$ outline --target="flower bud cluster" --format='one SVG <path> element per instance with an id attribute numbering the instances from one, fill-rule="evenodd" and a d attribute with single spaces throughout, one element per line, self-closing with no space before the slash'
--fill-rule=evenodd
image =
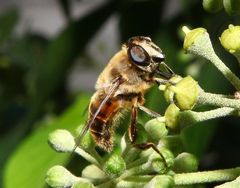
<path id="1" fill-rule="evenodd" d="M 124 134 L 119 145 L 115 146 L 113 151 L 103 156 L 96 151 L 92 137 L 89 133 L 78 143 L 71 134 L 71 133 L 65 130 L 56 130 L 49 135 L 49 143 L 56 152 L 75 153 L 87 160 L 90 164 L 84 168 L 80 177 L 75 176 L 62 166 L 54 166 L 47 172 L 46 181 L 50 187 L 66 187 L 77 188 L 82 187 L 87 188 L 100 187 L 142 187 L 149 188 L 156 187 L 169 188 L 174 187 L 176 182 L 174 178 L 176 174 L 192 173 L 198 170 L 198 160 L 194 155 L 184 152 L 182 140 L 179 132 L 187 125 L 206 120 L 231 114 L 235 111 L 232 108 L 240 109 L 240 102 L 236 103 L 234 99 L 224 98 L 224 96 L 210 95 L 204 92 L 195 80 L 190 76 L 185 77 L 175 76 L 168 81 L 164 85 L 160 85 L 159 89 L 164 91 L 164 95 L 166 99 L 170 104 L 166 110 L 164 116 L 158 117 L 150 120 L 143 125 L 137 125 L 138 133 L 138 139 L 132 144 L 127 134 Z M 214 64 L 239 92 L 240 89 L 240 80 L 223 64 L 214 51 L 207 31 L 203 28 L 198 28 L 191 31 L 185 26 L 183 29 L 186 34 L 184 42 L 184 49 L 188 53 L 200 56 L 205 58 Z M 240 43 L 238 40 L 240 37 L 239 26 L 234 26 L 230 25 L 228 30 L 223 33 L 220 40 L 225 49 L 237 57 L 240 51 Z M 201 112 L 194 112 L 193 108 L 200 104 L 210 104 L 222 107 L 211 111 Z M 220 4 L 216 4 L 217 1 L 203 1 L 205 7 L 212 9 L 220 9 Z M 138 149 L 133 146 L 147 147 L 144 151 Z M 221 102 L 229 103 L 227 105 L 219 104 Z M 211 102 L 209 103 L 209 98 L 211 98 Z"/>
<path id="2" fill-rule="evenodd" d="M 203 0 L 203 8 L 207 11 L 213 13 L 215 13 L 219 11 L 224 8 L 226 12 L 230 15 L 233 15 L 240 14 L 240 4 L 238 0 Z"/>
<path id="3" fill-rule="evenodd" d="M 130 143 L 128 136 L 124 135 L 122 138 L 122 143 L 120 147 L 116 147 L 114 151 L 103 157 L 97 154 L 93 145 L 89 142 L 83 141 L 85 144 L 81 143 L 73 152 L 75 145 L 74 137 L 66 130 L 56 130 L 49 135 L 49 142 L 52 148 L 59 152 L 65 152 L 69 153 L 74 152 L 80 155 L 91 163 L 83 169 L 81 177 L 77 177 L 71 173 L 65 168 L 61 166 L 55 166 L 48 170 L 46 177 L 47 184 L 52 187 L 73 187 L 71 188 L 86 187 L 92 188 L 97 185 L 100 187 L 123 187 L 121 186 L 130 187 L 140 185 L 147 187 L 156 187 L 160 185 L 163 187 L 174 187 L 174 170 L 183 172 L 187 169 L 192 169 L 190 171 L 196 170 L 196 166 L 197 162 L 191 162 L 192 160 L 189 155 L 182 153 L 183 147 L 182 149 L 181 138 L 178 136 L 172 136 L 168 135 L 169 132 L 164 119 L 160 117 L 149 121 L 141 128 L 145 128 L 145 132 L 139 132 L 140 137 L 144 138 L 146 134 L 151 141 L 156 144 L 157 150 L 159 150 L 160 154 L 150 148 L 143 151 L 133 147 Z M 134 184 L 131 180 L 133 178 L 139 179 Z M 183 166 L 179 165 L 179 160 L 185 162 Z M 142 178 L 146 175 L 149 175 L 147 181 Z M 182 155 L 181 159 L 177 159 Z M 141 143 L 143 140 L 139 140 Z M 86 143 L 89 143 L 88 147 Z"/>

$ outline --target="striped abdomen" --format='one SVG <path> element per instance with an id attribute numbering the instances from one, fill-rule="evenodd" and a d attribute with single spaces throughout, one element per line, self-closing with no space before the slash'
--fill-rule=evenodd
<path id="1" fill-rule="evenodd" d="M 90 131 L 93 137 L 96 144 L 100 147 L 107 151 L 111 151 L 113 146 L 113 139 L 112 137 L 114 129 L 114 122 L 117 118 L 119 114 L 120 110 L 120 108 L 119 101 L 110 97 L 106 102 L 101 108 L 98 114 L 94 120 L 90 128 Z M 90 123 L 95 113 L 98 109 L 101 103 L 104 99 L 106 96 L 106 94 L 97 95 L 99 94 L 97 93 L 96 92 L 92 99 L 89 108 L 89 114 L 88 123 Z"/>

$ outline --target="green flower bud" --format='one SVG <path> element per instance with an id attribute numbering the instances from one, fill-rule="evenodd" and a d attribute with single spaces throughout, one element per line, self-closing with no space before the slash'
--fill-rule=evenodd
<path id="1" fill-rule="evenodd" d="M 172 136 L 167 136 L 162 139 L 161 139 L 159 144 L 165 147 L 166 148 L 167 148 L 172 152 L 173 152 L 174 155 L 176 155 L 183 151 L 183 144 L 180 136 L 178 135 L 170 135 Z"/>
<path id="2" fill-rule="evenodd" d="M 222 45 L 225 49 L 231 53 L 235 54 L 236 53 L 240 53 L 240 26 L 235 26 L 230 24 L 226 30 L 224 31 L 219 39 Z"/>
<path id="3" fill-rule="evenodd" d="M 165 158 L 164 159 L 160 156 L 157 152 L 152 153 L 149 158 L 149 162 L 151 163 L 151 169 L 155 172 L 160 173 L 164 173 L 166 172 L 166 168 L 173 166 L 174 161 L 174 157 L 171 151 L 164 147 L 161 147 L 159 150 L 163 156 Z M 165 162 L 164 164 L 164 160 L 165 159 L 166 163 L 167 163 L 167 167 L 166 166 Z"/>
<path id="4" fill-rule="evenodd" d="M 171 86 L 170 90 L 171 89 L 175 94 L 176 104 L 181 110 L 189 110 L 193 108 L 196 103 L 199 96 L 199 86 L 197 82 L 190 76 L 187 76 L 177 83 L 176 86 Z"/>
<path id="5" fill-rule="evenodd" d="M 174 172 L 179 173 L 188 172 L 192 172 L 197 171 L 199 163 L 196 157 L 193 155 L 189 153 L 184 153 L 186 152 L 179 154 L 175 159 L 174 166 L 173 168 Z"/>
<path id="6" fill-rule="evenodd" d="M 182 29 L 183 31 L 186 35 L 184 41 L 183 49 L 184 48 L 187 52 L 189 48 L 190 47 L 196 43 L 202 36 L 203 35 L 208 32 L 205 30 L 207 29 L 202 28 L 198 28 L 191 30 L 185 26 L 184 25 Z"/>
<path id="7" fill-rule="evenodd" d="M 99 180 L 97 179 L 101 180 L 106 178 L 107 177 L 105 173 L 98 167 L 94 165 L 89 165 L 83 169 L 82 173 L 82 177 L 93 180 Z"/>
<path id="8" fill-rule="evenodd" d="M 156 140 L 160 140 L 160 139 L 168 134 L 168 131 L 166 127 L 165 123 L 160 120 L 162 118 L 156 118 L 154 119 L 153 119 L 149 121 L 145 124 L 145 129 L 149 135 L 150 135 L 151 139 Z"/>
<path id="9" fill-rule="evenodd" d="M 51 168 L 47 171 L 46 178 L 45 180 L 49 186 L 54 187 L 70 187 L 75 183 L 81 179 L 79 178 L 78 178 L 73 175 L 67 170 L 64 167 L 60 166 L 55 166 Z"/>
<path id="10" fill-rule="evenodd" d="M 158 175 L 160 176 L 155 176 L 151 181 L 144 186 L 144 188 L 173 188 L 174 186 L 174 181 L 173 177 L 166 175 Z"/>
<path id="11" fill-rule="evenodd" d="M 72 152 L 73 149 L 75 145 L 75 142 L 73 137 L 69 131 L 65 130 L 62 130 L 58 129 L 60 130 L 55 130 L 55 131 L 49 134 L 49 138 L 48 139 L 49 143 L 53 149 L 59 152 Z"/>
<path id="12" fill-rule="evenodd" d="M 223 4 L 222 0 L 203 0 L 203 8 L 207 11 L 213 13 L 215 13 L 219 11 L 223 8 Z"/>
<path id="13" fill-rule="evenodd" d="M 113 153 L 108 159 L 105 163 L 103 167 L 104 171 L 109 175 L 111 176 L 115 176 L 119 175 L 126 169 L 126 165 L 124 160 L 123 159 L 119 154 Z"/>
<path id="14" fill-rule="evenodd" d="M 165 116 L 164 114 L 166 126 L 172 129 L 172 130 L 176 130 L 175 131 L 179 129 L 178 124 L 178 115 L 180 110 L 176 105 L 172 103 L 172 104 L 169 105 L 165 112 Z"/>
<path id="15" fill-rule="evenodd" d="M 223 0 L 223 5 L 225 10 L 229 15 L 240 14 L 240 4 L 239 0 Z"/>
<path id="16" fill-rule="evenodd" d="M 173 101 L 173 97 L 174 95 L 173 91 L 172 91 L 168 88 L 172 85 L 169 84 L 167 85 L 160 85 L 159 88 L 160 90 L 164 91 L 164 96 L 167 102 L 169 103 Z M 173 83 L 178 83 L 182 78 L 181 76 L 177 75 L 176 75 L 169 80 L 169 81 Z"/>

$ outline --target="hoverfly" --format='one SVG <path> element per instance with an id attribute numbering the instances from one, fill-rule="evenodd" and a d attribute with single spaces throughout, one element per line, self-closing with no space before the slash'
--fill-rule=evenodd
<path id="1" fill-rule="evenodd" d="M 150 37 L 138 36 L 129 39 L 126 43 L 122 45 L 122 49 L 114 55 L 98 78 L 95 87 L 96 91 L 91 98 L 89 109 L 88 120 L 79 137 L 78 144 L 87 131 L 89 130 L 97 146 L 108 152 L 112 150 L 113 146 L 114 131 L 123 111 L 127 110 L 131 110 L 131 122 L 128 130 L 130 141 L 134 147 L 144 150 L 149 148 L 153 148 L 157 152 L 163 157 L 157 148 L 153 143 L 149 142 L 139 144 L 135 143 L 137 136 L 137 119 L 138 109 L 144 111 L 155 118 L 158 114 L 143 106 L 144 102 L 144 93 L 156 83 L 155 77 L 158 76 L 167 82 L 174 74 L 173 72 L 164 62 L 164 55 L 159 47 L 151 41 Z M 160 66 L 163 66 L 165 69 L 161 71 Z"/>

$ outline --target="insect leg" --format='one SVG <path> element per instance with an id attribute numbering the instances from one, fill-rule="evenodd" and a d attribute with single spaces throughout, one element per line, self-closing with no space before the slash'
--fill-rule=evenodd
<path id="1" fill-rule="evenodd" d="M 137 122 L 137 107 L 133 106 L 131 112 L 131 121 L 130 126 L 128 130 L 130 140 L 132 145 L 135 147 L 139 149 L 144 150 L 151 148 L 157 152 L 161 157 L 162 158 L 165 165 L 167 168 L 167 163 L 164 157 L 160 151 L 159 150 L 154 143 L 150 142 L 140 143 L 142 144 L 137 144 L 135 143 L 137 138 L 137 126 L 136 128 Z"/>
<path id="2" fill-rule="evenodd" d="M 161 115 L 154 111 L 145 107 L 146 106 L 138 105 L 138 108 L 146 113 L 152 117 L 156 118 L 157 117 L 161 117 Z"/>

